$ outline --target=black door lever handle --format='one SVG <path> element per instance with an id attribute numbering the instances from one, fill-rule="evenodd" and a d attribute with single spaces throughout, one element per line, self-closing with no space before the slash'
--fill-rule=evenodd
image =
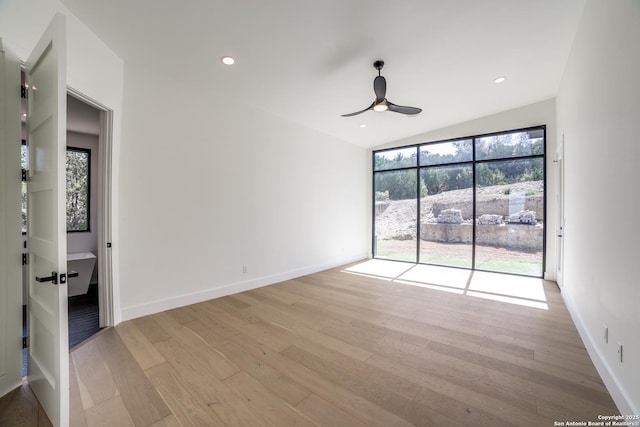
<path id="1" fill-rule="evenodd" d="M 67 275 L 68 278 L 77 277 L 79 276 L 79 273 L 75 271 L 69 271 Z"/>
<path id="2" fill-rule="evenodd" d="M 36 276 L 35 278 L 37 282 L 43 283 L 47 282 L 51 282 L 55 285 L 59 284 L 58 283 L 58 275 L 55 271 L 51 273 L 51 276 L 44 277 L 40 277 Z"/>

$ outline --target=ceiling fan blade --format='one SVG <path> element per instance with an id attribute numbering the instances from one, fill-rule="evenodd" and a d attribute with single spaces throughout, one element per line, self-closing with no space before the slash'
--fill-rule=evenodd
<path id="1" fill-rule="evenodd" d="M 400 106 L 387 101 L 387 105 L 389 110 L 395 112 L 408 115 L 414 115 L 419 114 L 422 110 L 421 108 L 406 106 Z"/>
<path id="2" fill-rule="evenodd" d="M 374 82 L 374 91 L 376 95 L 376 103 L 378 103 L 385 99 L 386 93 L 386 79 L 382 76 L 378 75 L 380 76 L 375 77 Z"/>
<path id="3" fill-rule="evenodd" d="M 365 109 L 362 110 L 357 112 L 346 114 L 340 115 L 343 117 L 348 117 L 357 115 L 365 112 L 372 109 L 376 103 L 376 101 L 374 101 L 370 106 Z"/>

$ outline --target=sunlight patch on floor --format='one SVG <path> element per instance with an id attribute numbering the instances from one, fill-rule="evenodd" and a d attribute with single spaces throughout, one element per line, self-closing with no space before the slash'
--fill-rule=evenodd
<path id="1" fill-rule="evenodd" d="M 465 294 L 471 296 L 491 300 L 530 307 L 539 309 L 548 310 L 548 306 L 545 302 L 541 302 L 518 298 L 510 297 L 502 295 L 491 294 L 469 291 Z"/>
<path id="2" fill-rule="evenodd" d="M 437 266 L 425 265 L 416 265 L 400 276 L 399 280 L 430 284 L 461 289 L 465 289 L 471 275 L 471 271 L 461 269 Z"/>
<path id="3" fill-rule="evenodd" d="M 477 291 L 487 293 L 497 294 L 540 301 L 545 301 L 546 299 L 544 291 L 543 280 L 538 278 L 526 277 L 504 274 L 484 272 L 479 272 L 475 271 L 469 287 L 469 291 Z"/>
<path id="4" fill-rule="evenodd" d="M 380 278 L 395 279 L 407 271 L 413 268 L 414 264 L 400 262 L 375 259 L 372 259 L 355 265 L 344 270 L 346 272 L 351 273 L 362 274 L 372 276 L 376 276 Z"/>
<path id="5" fill-rule="evenodd" d="M 394 283 L 402 284 L 430 289 L 445 292 L 461 295 L 465 293 L 465 289 L 458 289 L 458 288 L 439 285 L 434 285 L 425 283 L 421 283 L 413 281 L 393 280 Z"/>
<path id="6" fill-rule="evenodd" d="M 420 287 L 435 290 L 529 307 L 539 309 L 548 310 L 544 288 L 544 281 L 539 278 L 526 277 L 499 273 L 483 272 L 449 267 L 414 264 L 388 260 L 372 259 L 352 266 L 342 271 L 347 273 L 373 277 L 395 283 Z"/>

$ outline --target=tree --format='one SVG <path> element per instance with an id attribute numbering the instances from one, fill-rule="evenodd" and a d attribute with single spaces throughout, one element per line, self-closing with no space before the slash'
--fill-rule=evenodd
<path id="1" fill-rule="evenodd" d="M 89 181 L 90 177 L 89 173 L 90 153 L 89 151 L 74 149 L 67 149 L 66 162 L 66 205 L 67 231 L 85 231 L 89 229 Z"/>

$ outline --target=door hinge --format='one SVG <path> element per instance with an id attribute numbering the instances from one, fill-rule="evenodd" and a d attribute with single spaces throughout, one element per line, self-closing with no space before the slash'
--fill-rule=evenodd
<path id="1" fill-rule="evenodd" d="M 28 182 L 28 170 L 26 169 L 22 169 L 21 172 L 21 178 L 22 182 Z"/>
<path id="2" fill-rule="evenodd" d="M 22 85 L 21 86 L 21 97 L 22 99 L 26 99 L 27 98 L 28 90 L 26 86 Z"/>
<path id="3" fill-rule="evenodd" d="M 22 256 L 22 265 L 24 266 L 28 265 L 28 257 L 26 253 L 23 253 Z"/>
<path id="4" fill-rule="evenodd" d="M 24 336 L 26 337 L 22 337 L 22 348 L 24 349 L 28 348 L 28 337 Z"/>

